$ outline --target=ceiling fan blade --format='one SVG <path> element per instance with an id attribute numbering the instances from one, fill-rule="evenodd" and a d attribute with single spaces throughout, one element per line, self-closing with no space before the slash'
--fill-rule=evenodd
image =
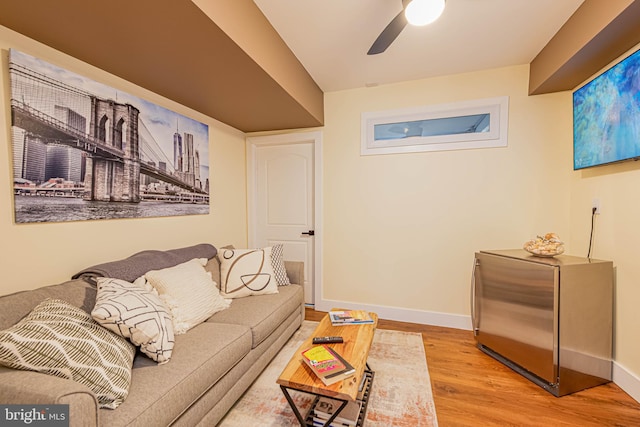
<path id="1" fill-rule="evenodd" d="M 375 41 L 367 53 L 369 55 L 375 55 L 384 52 L 404 29 L 408 23 L 403 9 L 387 26 L 381 33 Z"/>

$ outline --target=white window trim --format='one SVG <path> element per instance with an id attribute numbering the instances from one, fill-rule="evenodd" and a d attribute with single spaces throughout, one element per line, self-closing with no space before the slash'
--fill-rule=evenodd
<path id="1" fill-rule="evenodd" d="M 465 101 L 447 104 L 441 104 L 404 109 L 362 113 L 361 128 L 361 155 L 393 154 L 398 153 L 454 150 L 502 147 L 507 147 L 508 115 L 508 96 Z M 375 125 L 472 115 L 475 114 L 490 114 L 490 132 L 411 137 L 393 140 L 384 140 L 376 141 L 374 137 L 374 129 Z"/>

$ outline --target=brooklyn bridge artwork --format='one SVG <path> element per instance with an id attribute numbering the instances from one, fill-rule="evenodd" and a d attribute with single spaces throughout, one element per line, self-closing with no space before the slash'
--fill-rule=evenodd
<path id="1" fill-rule="evenodd" d="M 209 154 L 207 125 L 154 104 L 12 49 L 9 58 L 15 218 L 16 223 L 48 222 L 203 214 L 209 213 Z"/>

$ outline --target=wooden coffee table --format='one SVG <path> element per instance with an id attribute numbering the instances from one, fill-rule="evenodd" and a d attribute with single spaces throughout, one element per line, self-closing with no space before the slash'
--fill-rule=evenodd
<path id="1" fill-rule="evenodd" d="M 328 426 L 349 401 L 357 400 L 361 384 L 365 384 L 370 388 L 374 374 L 367 364 L 367 359 L 379 317 L 374 313 L 369 313 L 374 320 L 374 324 L 368 324 L 337 326 L 332 325 L 328 315 L 324 316 L 314 331 L 296 351 L 287 365 L 277 380 L 286 398 L 301 426 L 313 425 L 311 417 L 307 416 L 306 420 L 300 413 L 289 393 L 289 389 L 307 393 L 317 396 L 325 396 L 342 402 L 341 406 L 324 425 Z M 301 352 L 313 346 L 312 338 L 318 336 L 343 336 L 344 343 L 328 345 L 333 348 L 347 361 L 356 369 L 355 375 L 327 386 L 314 374 L 302 360 Z M 363 394 L 360 416 L 358 425 L 362 424 L 366 410 L 369 394 L 367 389 Z M 309 414 L 314 409 L 312 404 Z M 369 381 L 364 381 L 367 376 Z"/>

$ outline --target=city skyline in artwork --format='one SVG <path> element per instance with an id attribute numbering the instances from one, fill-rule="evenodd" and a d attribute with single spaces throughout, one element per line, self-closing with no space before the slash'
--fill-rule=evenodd
<path id="1" fill-rule="evenodd" d="M 203 214 L 209 213 L 209 168 L 208 125 L 12 49 L 10 53 L 9 71 L 11 86 L 12 135 L 15 215 L 16 222 L 51 222 L 96 219 Z"/>

